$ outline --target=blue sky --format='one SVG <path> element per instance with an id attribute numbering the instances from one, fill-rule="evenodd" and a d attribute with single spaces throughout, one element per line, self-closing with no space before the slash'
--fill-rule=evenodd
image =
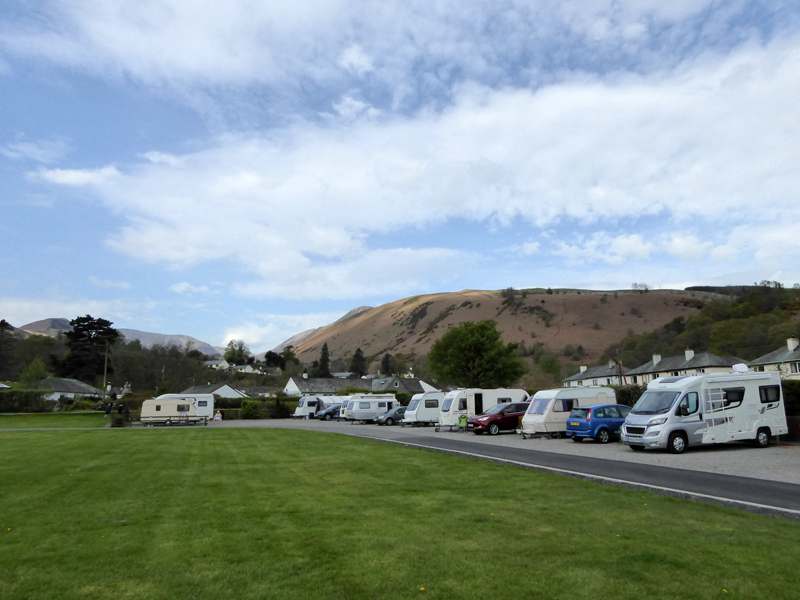
<path id="1" fill-rule="evenodd" d="M 103 316 L 119 327 L 193 336 L 215 345 L 242 338 L 255 352 L 267 350 L 295 333 L 331 322 L 354 307 L 379 304 L 420 293 L 513 287 L 629 288 L 634 281 L 660 288 L 779 280 L 788 286 L 800 282 L 797 199 L 800 186 L 800 9 L 797 3 L 699 0 L 396 1 L 124 0 L 5 0 L 0 8 L 0 314 L 15 326 L 50 317 Z"/>

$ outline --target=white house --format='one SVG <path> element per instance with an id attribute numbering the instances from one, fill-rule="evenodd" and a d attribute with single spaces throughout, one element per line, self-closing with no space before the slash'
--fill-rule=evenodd
<path id="1" fill-rule="evenodd" d="M 182 391 L 181 394 L 212 394 L 217 397 L 222 398 L 229 398 L 233 399 L 240 398 L 246 398 L 248 394 L 227 384 L 212 384 L 214 385 L 197 386 L 193 386 Z"/>
<path id="2" fill-rule="evenodd" d="M 623 383 L 631 383 L 625 379 L 626 371 L 624 366 L 619 366 L 613 361 L 609 361 L 607 365 L 589 367 L 581 365 L 579 372 L 563 380 L 564 387 L 577 387 L 596 386 L 621 385 L 620 378 L 620 370 L 623 375 Z"/>
<path id="3" fill-rule="evenodd" d="M 738 357 L 728 356 L 720 356 L 707 352 L 695 354 L 693 350 L 687 349 L 683 356 L 662 357 L 658 354 L 654 354 L 651 361 L 634 369 L 627 371 L 626 375 L 629 384 L 647 385 L 651 381 L 661 377 L 706 373 L 715 373 L 730 372 L 734 364 L 744 364 L 748 362 Z"/>
<path id="4" fill-rule="evenodd" d="M 788 338 L 785 346 L 758 358 L 749 363 L 753 370 L 760 371 L 779 371 L 782 378 L 789 379 L 800 379 L 800 341 L 796 338 Z"/>
<path id="5" fill-rule="evenodd" d="M 75 379 L 61 378 L 50 377 L 42 380 L 37 384 L 37 388 L 41 390 L 47 390 L 51 392 L 45 397 L 47 400 L 57 401 L 62 398 L 74 399 L 77 398 L 102 398 L 103 392 L 99 389 Z"/>

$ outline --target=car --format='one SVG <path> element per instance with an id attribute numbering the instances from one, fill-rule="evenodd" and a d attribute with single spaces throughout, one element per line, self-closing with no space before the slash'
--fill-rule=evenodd
<path id="1" fill-rule="evenodd" d="M 519 426 L 520 421 L 531 404 L 528 402 L 513 402 L 494 405 L 483 413 L 470 417 L 467 423 L 467 430 L 479 435 L 486 433 L 492 435 L 496 435 L 502 431 L 515 431 Z"/>
<path id="2" fill-rule="evenodd" d="M 613 439 L 617 439 L 622 425 L 632 408 L 628 406 L 619 404 L 608 404 L 585 407 L 574 408 L 569 415 L 567 422 L 566 436 L 571 438 L 575 442 L 580 442 L 587 438 L 593 439 L 599 443 L 607 443 Z"/>
<path id="3" fill-rule="evenodd" d="M 400 422 L 404 417 L 407 407 L 403 406 L 398 406 L 381 415 L 374 417 L 373 422 L 382 425 L 388 425 L 390 426 Z"/>
<path id="4" fill-rule="evenodd" d="M 330 421 L 334 419 L 338 419 L 340 414 L 340 410 L 342 407 L 342 405 L 334 405 L 318 413 L 315 418 L 322 420 Z"/>

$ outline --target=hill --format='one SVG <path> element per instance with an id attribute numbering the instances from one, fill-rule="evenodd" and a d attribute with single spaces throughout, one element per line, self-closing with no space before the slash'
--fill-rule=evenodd
<path id="1" fill-rule="evenodd" d="M 495 319 L 505 342 L 523 343 L 529 348 L 538 342 L 542 343 L 545 351 L 560 354 L 566 346 L 582 346 L 585 353 L 582 362 L 589 363 L 597 360 L 608 346 L 623 339 L 628 334 L 649 332 L 679 317 L 695 315 L 704 302 L 725 297 L 711 292 L 670 290 L 646 291 L 621 290 L 613 291 L 558 290 L 534 289 L 530 290 L 479 291 L 475 290 L 417 296 L 358 311 L 314 332 L 296 345 L 293 351 L 303 363 L 309 363 L 318 358 L 322 345 L 327 342 L 331 358 L 350 357 L 359 346 L 371 362 L 386 353 L 402 355 L 413 364 L 414 358 L 426 355 L 431 345 L 451 327 L 467 321 Z"/>
<path id="2" fill-rule="evenodd" d="M 132 329 L 123 329 L 118 329 L 128 342 L 139 339 L 143 346 L 148 348 L 158 344 L 166 346 L 176 346 L 183 348 L 190 347 L 210 356 L 221 356 L 221 352 L 217 348 L 187 335 L 151 333 Z M 15 329 L 23 338 L 32 335 L 43 335 L 56 338 L 57 334 L 72 330 L 68 319 L 60 318 L 51 318 L 30 323 Z"/>

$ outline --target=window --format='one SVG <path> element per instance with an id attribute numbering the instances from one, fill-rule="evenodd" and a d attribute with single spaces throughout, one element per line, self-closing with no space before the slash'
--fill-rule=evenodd
<path id="1" fill-rule="evenodd" d="M 679 415 L 682 409 L 686 408 L 689 414 L 693 414 L 697 412 L 699 407 L 699 403 L 698 396 L 697 392 L 688 392 L 680 401 L 678 407 L 677 414 Z"/>
<path id="2" fill-rule="evenodd" d="M 161 409 L 161 405 L 156 405 L 155 409 L 156 411 L 160 411 Z"/>
<path id="3" fill-rule="evenodd" d="M 753 371 L 756 372 L 764 372 L 764 366 L 762 365 L 757 365 L 753 367 Z"/>
<path id="4" fill-rule="evenodd" d="M 395 381 L 394 385 L 397 389 L 399 386 L 399 382 L 397 381 Z"/>
<path id="5" fill-rule="evenodd" d="M 550 399 L 544 398 L 540 398 L 534 400 L 530 405 L 528 410 L 528 414 L 544 414 L 548 406 Z"/>
<path id="6" fill-rule="evenodd" d="M 632 380 L 633 384 L 637 384 L 638 383 L 637 378 L 637 376 L 632 376 Z"/>
<path id="7" fill-rule="evenodd" d="M 593 410 L 593 416 L 596 418 L 605 418 L 608 416 L 605 408 L 598 408 Z"/>
<path id="8" fill-rule="evenodd" d="M 575 400 L 561 400 L 556 402 L 554 406 L 553 412 L 569 412 L 572 410 Z"/>
<path id="9" fill-rule="evenodd" d="M 369 409 L 370 407 L 370 403 L 368 402 L 359 402 L 359 409 Z"/>
<path id="10" fill-rule="evenodd" d="M 187 404 L 178 404 L 177 407 L 177 411 L 180 412 L 189 412 L 189 405 Z"/>
<path id="11" fill-rule="evenodd" d="M 762 404 L 776 402 L 780 401 L 780 386 L 760 386 L 759 388 L 760 400 Z"/>
<path id="12" fill-rule="evenodd" d="M 308 407 L 313 407 L 317 406 L 317 401 L 315 400 L 310 400 L 308 403 Z"/>
<path id="13" fill-rule="evenodd" d="M 201 400 L 197 402 L 198 407 L 207 407 L 208 405 L 208 401 L 204 400 Z"/>
<path id="14" fill-rule="evenodd" d="M 438 408 L 438 400 L 436 399 L 426 399 L 425 402 L 425 408 Z"/>
<path id="15" fill-rule="evenodd" d="M 743 403 L 745 388 L 732 388 L 723 390 L 724 395 L 723 398 L 723 404 L 725 408 L 735 408 Z"/>
<path id="16" fill-rule="evenodd" d="M 416 410 L 418 405 L 420 401 L 417 399 L 413 399 L 409 404 L 407 408 L 408 411 L 412 411 Z M 427 405 L 427 401 L 426 401 L 426 407 Z"/>
<path id="17" fill-rule="evenodd" d="M 379 402 L 378 405 L 379 408 L 385 408 L 386 406 L 386 402 Z"/>
<path id="18" fill-rule="evenodd" d="M 467 400 L 464 396 L 464 398 L 460 398 L 459 401 L 458 410 L 466 410 L 467 408 Z"/>
<path id="19" fill-rule="evenodd" d="M 627 417 L 631 410 L 631 407 L 625 406 L 620 406 L 616 408 L 618 409 L 620 413 L 622 418 L 627 418 Z"/>
<path id="20" fill-rule="evenodd" d="M 790 363 L 790 372 L 793 373 L 798 373 L 798 363 L 794 362 L 796 363 Z"/>
<path id="21" fill-rule="evenodd" d="M 449 412 L 452 402 L 453 398 L 445 398 L 441 409 L 444 412 Z"/>
<path id="22" fill-rule="evenodd" d="M 598 381 L 597 379 L 593 379 L 593 385 L 596 386 L 598 385 Z"/>

